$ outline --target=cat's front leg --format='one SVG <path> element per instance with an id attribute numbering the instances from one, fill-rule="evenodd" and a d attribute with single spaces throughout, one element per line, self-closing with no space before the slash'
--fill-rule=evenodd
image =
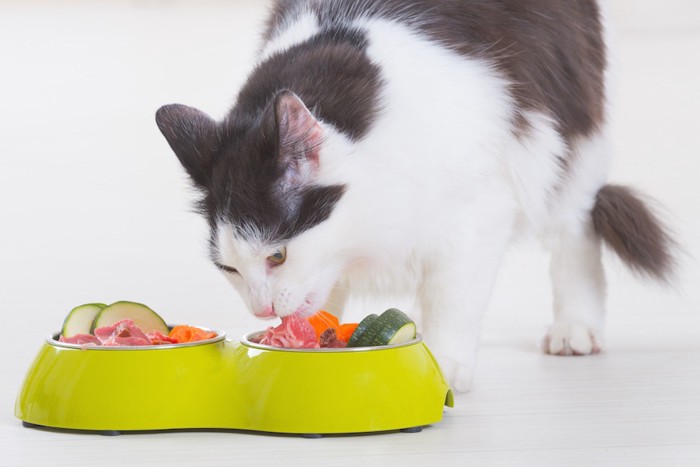
<path id="1" fill-rule="evenodd" d="M 344 309 L 348 299 L 349 293 L 348 287 L 341 281 L 334 286 L 326 300 L 323 310 L 331 313 L 340 319 L 342 319 Z"/>
<path id="2" fill-rule="evenodd" d="M 481 320 L 489 303 L 497 271 L 501 263 L 511 229 L 510 218 L 506 215 L 500 222 L 496 222 L 493 228 L 484 229 L 472 238 L 449 246 L 445 244 L 440 254 L 432 256 L 424 270 L 423 281 L 419 291 L 419 302 L 421 306 L 423 322 L 423 336 L 427 344 L 436 356 L 450 385 L 458 392 L 468 392 L 472 386 L 480 335 Z"/>

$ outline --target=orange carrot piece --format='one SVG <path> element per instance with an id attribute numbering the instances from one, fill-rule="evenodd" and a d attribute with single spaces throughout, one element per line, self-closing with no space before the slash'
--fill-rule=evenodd
<path id="1" fill-rule="evenodd" d="M 337 334 L 339 332 L 340 324 L 338 318 L 330 313 L 322 310 L 307 318 L 307 319 L 314 329 L 314 330 L 318 339 L 326 329 L 331 328 L 335 329 Z"/>
<path id="2" fill-rule="evenodd" d="M 217 336 L 217 333 L 213 331 L 204 331 L 203 329 L 203 333 L 197 337 L 201 337 L 200 338 L 196 340 L 204 340 L 213 338 Z"/>
<path id="3" fill-rule="evenodd" d="M 359 323 L 346 323 L 339 326 L 338 338 L 348 343 L 348 341 L 354 332 L 357 327 Z"/>
<path id="4" fill-rule="evenodd" d="M 192 326 L 180 325 L 172 328 L 168 337 L 176 339 L 180 343 L 192 342 L 209 339 L 217 336 L 216 332 L 206 330 Z"/>

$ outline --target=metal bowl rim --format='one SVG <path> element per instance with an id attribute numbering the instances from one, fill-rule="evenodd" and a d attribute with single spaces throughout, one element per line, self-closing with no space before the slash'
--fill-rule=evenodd
<path id="1" fill-rule="evenodd" d="M 367 352 L 373 352 L 382 351 L 406 347 L 418 344 L 422 341 L 422 335 L 417 333 L 415 338 L 405 343 L 376 346 L 361 347 L 325 348 L 285 348 L 266 345 L 256 343 L 250 340 L 253 337 L 257 337 L 267 331 L 258 331 L 249 333 L 240 338 L 240 343 L 244 346 L 261 350 L 281 352 L 302 353 L 344 353 Z"/>
<path id="2" fill-rule="evenodd" d="M 211 332 L 217 332 L 217 336 L 209 339 L 179 344 L 163 344 L 153 345 L 131 346 L 105 346 L 90 344 L 75 344 L 60 342 L 58 339 L 61 331 L 52 333 L 46 336 L 46 342 L 51 346 L 84 351 L 117 351 L 148 350 L 152 351 L 161 350 L 167 350 L 193 347 L 215 343 L 224 340 L 226 336 L 225 332 L 221 332 L 208 328 L 200 326 L 194 326 L 200 329 Z M 172 328 L 178 325 L 167 325 Z"/>

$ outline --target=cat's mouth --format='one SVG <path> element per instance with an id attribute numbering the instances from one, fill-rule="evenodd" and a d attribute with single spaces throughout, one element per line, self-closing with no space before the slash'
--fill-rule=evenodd
<path id="1" fill-rule="evenodd" d="M 277 317 L 277 313 L 276 315 L 274 308 L 274 305 L 270 305 L 272 306 L 267 307 L 261 311 L 257 312 L 254 312 L 254 315 L 259 318 L 267 320 Z"/>
<path id="2" fill-rule="evenodd" d="M 311 297 L 307 297 L 294 311 L 287 313 L 279 314 L 275 311 L 274 304 L 259 313 L 255 313 L 256 316 L 262 319 L 270 319 L 290 315 L 295 315 L 303 317 L 307 317 L 312 315 L 319 310 L 314 308 L 313 300 Z"/>

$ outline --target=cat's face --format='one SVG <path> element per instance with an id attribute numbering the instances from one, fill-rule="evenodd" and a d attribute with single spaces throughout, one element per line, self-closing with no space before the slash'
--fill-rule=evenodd
<path id="1" fill-rule="evenodd" d="M 296 312 L 311 313 L 321 308 L 342 271 L 346 260 L 343 245 L 327 239 L 341 238 L 343 219 L 334 212 L 344 196 L 345 186 L 323 180 L 322 165 L 326 160 L 328 140 L 339 136 L 317 121 L 299 98 L 290 92 L 283 92 L 254 114 L 233 113 L 228 121 L 217 123 L 198 110 L 179 105 L 165 106 L 158 111 L 156 118 L 159 127 L 202 195 L 198 208 L 207 219 L 211 229 L 210 243 L 211 258 L 240 293 L 253 313 L 262 319 L 288 315 Z"/>
<path id="2" fill-rule="evenodd" d="M 342 245 L 336 245 L 325 241 L 333 227 L 333 221 L 326 221 L 285 242 L 267 242 L 253 232 L 242 233 L 229 223 L 223 222 L 217 226 L 213 241 L 212 256 L 233 286 L 237 289 L 252 312 L 260 318 L 270 318 L 276 316 L 284 316 L 297 312 L 310 314 L 321 308 L 342 270 L 344 263 L 342 259 Z M 235 265 L 235 269 L 228 265 Z"/>

